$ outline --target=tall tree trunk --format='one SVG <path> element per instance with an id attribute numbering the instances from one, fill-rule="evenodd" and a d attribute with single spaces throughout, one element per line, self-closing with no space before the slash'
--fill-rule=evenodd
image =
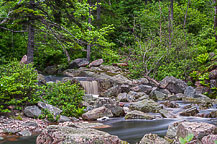
<path id="1" fill-rule="evenodd" d="M 29 18 L 28 33 L 28 38 L 27 53 L 27 63 L 31 63 L 33 62 L 34 54 L 34 37 L 35 33 L 34 24 L 34 20 L 33 16 L 30 16 Z M 34 5 L 35 1 L 34 0 L 30 0 L 30 6 L 33 10 L 34 9 Z"/>
<path id="2" fill-rule="evenodd" d="M 170 9 L 171 13 L 170 11 L 171 15 L 170 13 L 171 17 L 171 21 L 173 21 L 173 0 L 170 0 L 170 7 L 171 11 Z"/>
<path id="3" fill-rule="evenodd" d="M 101 20 L 100 19 L 101 9 L 100 0 L 97 0 L 97 21 Z"/>
<path id="4" fill-rule="evenodd" d="M 160 43 L 162 40 L 162 30 L 161 17 L 162 12 L 160 2 L 160 0 L 159 1 L 159 5 L 160 17 Z"/>
<path id="5" fill-rule="evenodd" d="M 88 44 L 87 47 L 87 60 L 90 61 L 91 49 L 91 44 Z M 92 22 L 90 15 L 91 17 L 91 9 L 89 6 L 89 14 L 88 23 L 91 24 L 91 20 Z M 91 0 L 88 0 L 90 7 L 91 5 Z M 91 31 L 91 27 L 87 28 Z"/>
<path id="6" fill-rule="evenodd" d="M 187 18 L 188 8 L 189 8 L 190 0 L 188 0 L 187 8 L 186 11 L 184 20 L 183 29 L 185 29 L 186 22 Z"/>
<path id="7" fill-rule="evenodd" d="M 171 9 L 169 7 L 169 13 L 168 18 L 169 24 L 168 25 L 169 39 L 169 48 L 171 48 L 171 30 L 172 32 L 171 23 L 171 17 L 170 12 L 171 14 Z M 167 49 L 167 51 L 168 51 L 168 50 Z"/>
<path id="8" fill-rule="evenodd" d="M 217 25 L 217 5 L 216 0 L 213 0 L 214 4 L 214 8 L 215 12 L 214 17 L 214 26 L 215 38 L 217 42 L 217 35 L 216 31 Z"/>

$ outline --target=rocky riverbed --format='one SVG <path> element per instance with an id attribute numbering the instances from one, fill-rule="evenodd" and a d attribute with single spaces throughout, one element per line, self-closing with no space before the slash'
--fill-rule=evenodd
<path id="1" fill-rule="evenodd" d="M 212 99 L 202 94 L 201 87 L 194 88 L 188 85 L 183 81 L 174 77 L 165 77 L 162 81 L 158 82 L 148 77 L 135 80 L 130 79 L 126 77 L 128 71 L 122 69 L 117 66 L 108 66 L 102 65 L 102 60 L 96 61 L 89 65 L 89 68 L 85 67 L 88 63 L 78 60 L 70 65 L 70 69 L 62 71 L 57 71 L 52 67 L 48 67 L 45 72 L 48 74 L 54 74 L 58 72 L 65 75 L 61 77 L 49 76 L 46 77 L 40 74 L 38 78 L 41 85 L 47 82 L 66 81 L 78 82 L 83 86 L 87 93 L 83 98 L 83 104 L 86 108 L 84 113 L 81 118 L 77 119 L 76 118 L 63 116 L 59 108 L 39 101 L 38 105 L 26 107 L 23 113 L 26 117 L 21 120 L 16 120 L 9 118 L 2 117 L 0 120 L 0 138 L 4 138 L 6 134 L 11 134 L 23 136 L 28 136 L 34 133 L 40 134 L 37 138 L 37 144 L 56 143 L 106 143 L 110 144 L 127 143 L 125 140 L 131 143 L 139 142 L 140 144 L 151 143 L 159 144 L 166 143 L 179 143 L 179 138 L 183 138 L 193 133 L 192 143 L 212 144 L 217 138 L 217 107 L 217 103 L 216 99 Z M 55 115 L 60 114 L 59 124 L 49 125 L 47 121 L 32 119 L 40 114 L 42 109 L 46 109 Z M 124 134 L 134 137 L 139 133 L 140 137 L 133 141 L 123 137 Z M 85 122 L 83 121 L 97 121 L 102 123 Z M 79 69 L 73 69 L 75 65 Z M 116 126 L 118 130 L 114 130 Z M 158 133 L 157 130 L 162 131 Z M 95 89 L 94 91 L 89 89 Z"/>

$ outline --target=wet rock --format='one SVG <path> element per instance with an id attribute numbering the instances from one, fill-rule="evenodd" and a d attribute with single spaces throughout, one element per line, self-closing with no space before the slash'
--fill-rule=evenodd
<path id="1" fill-rule="evenodd" d="M 181 116 L 194 116 L 199 113 L 199 112 L 196 107 L 192 107 L 192 108 L 187 109 L 180 113 Z"/>
<path id="2" fill-rule="evenodd" d="M 57 66 L 49 66 L 45 68 L 43 72 L 50 75 L 53 75 L 57 73 L 57 68 L 58 70 Z"/>
<path id="3" fill-rule="evenodd" d="M 22 130 L 24 131 L 21 131 L 20 130 L 19 135 L 24 136 L 31 136 L 33 134 L 31 132 L 27 130 Z"/>
<path id="4" fill-rule="evenodd" d="M 177 102 L 172 101 L 166 101 L 159 103 L 162 104 L 167 107 L 170 108 L 178 108 L 179 106 L 179 105 L 175 103 Z"/>
<path id="5" fill-rule="evenodd" d="M 213 102 L 211 99 L 206 96 L 205 96 L 201 94 L 201 97 L 196 98 L 184 97 L 182 99 L 183 102 L 197 103 L 200 104 L 209 104 Z"/>
<path id="6" fill-rule="evenodd" d="M 184 99 L 185 95 L 181 93 L 179 93 L 175 95 L 168 96 L 168 100 L 173 101 L 182 100 L 183 97 Z"/>
<path id="7" fill-rule="evenodd" d="M 175 139 L 176 135 L 177 135 L 178 125 L 183 122 L 176 122 L 174 123 L 169 125 L 166 135 L 167 138 L 171 139 Z"/>
<path id="8" fill-rule="evenodd" d="M 111 96 L 117 97 L 118 95 L 121 91 L 120 86 L 117 85 L 109 89 L 103 93 L 101 95 L 105 97 L 113 97 Z"/>
<path id="9" fill-rule="evenodd" d="M 83 114 L 82 117 L 84 120 L 97 120 L 97 119 L 105 116 L 108 117 L 113 117 L 112 111 L 104 106 L 101 107 L 97 108 L 96 108 Z"/>
<path id="10" fill-rule="evenodd" d="M 211 79 L 213 80 L 210 80 L 210 88 L 216 88 L 217 87 L 217 83 L 215 79 Z"/>
<path id="11" fill-rule="evenodd" d="M 133 101 L 139 100 L 148 99 L 149 97 L 146 93 L 142 92 L 138 92 L 130 91 L 127 95 L 128 102 L 135 102 Z"/>
<path id="12" fill-rule="evenodd" d="M 168 89 L 171 93 L 176 93 L 174 94 L 180 93 L 184 93 L 184 91 L 188 85 L 183 81 L 172 76 L 169 77 L 169 76 L 165 77 L 160 83 L 160 88 L 161 88 L 165 89 L 164 88 Z"/>
<path id="13" fill-rule="evenodd" d="M 211 135 L 206 136 L 201 139 L 203 140 L 201 140 L 203 144 L 214 144 L 215 142 L 216 140 L 217 142 L 217 135 L 215 135 L 211 134 Z"/>
<path id="14" fill-rule="evenodd" d="M 118 94 L 118 98 L 117 96 L 118 101 L 123 102 L 128 102 L 127 95 L 127 93 L 122 93 Z"/>
<path id="15" fill-rule="evenodd" d="M 148 94 L 152 91 L 152 87 L 148 85 L 138 85 L 136 86 L 131 88 L 130 90 L 136 92 L 143 92 Z"/>
<path id="16" fill-rule="evenodd" d="M 24 123 L 23 122 L 22 126 L 28 127 L 32 126 L 30 127 L 38 127 L 38 124 L 36 122 L 30 121 L 28 121 Z"/>
<path id="17" fill-rule="evenodd" d="M 104 62 L 103 59 L 97 59 L 99 60 L 92 61 L 89 65 L 89 67 L 98 67 L 99 66 Z"/>
<path id="18" fill-rule="evenodd" d="M 120 144 L 123 142 L 116 136 L 115 136 L 108 134 L 108 133 L 93 129 L 89 128 L 81 128 L 71 125 L 73 126 L 64 126 L 53 125 L 49 126 L 37 137 L 36 144 L 49 144 L 53 143 L 76 144 L 116 144 Z"/>
<path id="19" fill-rule="evenodd" d="M 114 117 L 119 117 L 124 115 L 124 111 L 123 108 L 117 105 L 105 105 L 106 108 L 110 109 Z"/>
<path id="20" fill-rule="evenodd" d="M 190 97 L 194 97 L 195 93 L 196 92 L 194 88 L 190 86 L 189 86 L 185 89 L 184 94 L 185 96 Z"/>
<path id="21" fill-rule="evenodd" d="M 139 143 L 140 144 L 169 144 L 168 140 L 167 142 L 164 138 L 162 138 L 155 134 L 146 134 Z"/>
<path id="22" fill-rule="evenodd" d="M 47 104 L 43 102 L 38 102 L 38 106 L 43 109 L 46 110 L 47 110 L 55 116 L 60 115 L 60 113 L 63 111 L 58 108 L 49 104 Z"/>
<path id="23" fill-rule="evenodd" d="M 89 61 L 85 58 L 80 58 L 76 59 L 70 62 L 69 66 L 67 67 L 70 69 L 76 68 L 83 67 L 87 66 L 89 63 Z"/>
<path id="24" fill-rule="evenodd" d="M 198 140 L 202 139 L 205 136 L 212 134 L 214 134 L 215 130 L 216 130 L 216 126 L 214 125 L 202 122 L 198 123 L 200 122 L 183 122 L 178 125 L 177 136 L 179 139 L 180 137 L 184 138 L 189 134 L 193 134 L 194 136 L 194 138 L 192 139 Z"/>
<path id="25" fill-rule="evenodd" d="M 160 109 L 159 112 L 164 118 L 175 118 L 175 117 L 172 113 L 165 109 Z"/>
<path id="26" fill-rule="evenodd" d="M 141 111 L 146 113 L 149 112 L 154 112 L 154 113 L 158 112 L 161 108 L 159 105 L 159 104 L 152 100 L 146 99 L 141 101 L 131 103 L 129 107 L 131 110 L 136 110 Z"/>
<path id="27" fill-rule="evenodd" d="M 155 117 L 151 115 L 140 111 L 135 110 L 130 112 L 129 112 L 125 115 L 125 119 L 145 119 L 150 120 L 155 119 Z"/>
<path id="28" fill-rule="evenodd" d="M 152 91 L 152 92 L 150 96 L 151 99 L 156 100 L 163 101 L 161 100 L 165 100 L 169 97 L 167 95 L 157 90 L 156 90 Z"/>
<path id="29" fill-rule="evenodd" d="M 71 119 L 70 118 L 66 116 L 60 115 L 60 117 L 58 121 L 58 122 L 62 123 L 63 122 L 71 121 Z"/>
<path id="30" fill-rule="evenodd" d="M 41 110 L 36 106 L 27 106 L 24 110 L 24 114 L 29 117 L 34 118 L 35 117 L 39 117 L 41 114 Z"/>
<path id="31" fill-rule="evenodd" d="M 127 113 L 131 111 L 129 108 L 130 107 L 123 107 L 124 113 Z"/>
<path id="32" fill-rule="evenodd" d="M 2 130 L 4 131 L 2 132 L 10 134 L 14 134 L 20 131 L 19 129 L 7 128 L 6 128 Z"/>

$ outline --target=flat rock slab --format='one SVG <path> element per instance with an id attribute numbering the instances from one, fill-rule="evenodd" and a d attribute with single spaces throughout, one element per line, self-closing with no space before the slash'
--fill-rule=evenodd
<path id="1" fill-rule="evenodd" d="M 164 138 L 162 138 L 155 134 L 148 134 L 144 135 L 144 136 L 140 142 L 139 144 L 169 144 L 168 140 L 167 142 Z"/>
<path id="2" fill-rule="evenodd" d="M 140 111 L 135 110 L 130 112 L 129 112 L 125 115 L 125 119 L 145 119 L 150 120 L 155 119 L 155 117 L 151 115 Z"/>
<path id="3" fill-rule="evenodd" d="M 64 126 L 52 125 L 50 126 L 49 126 L 37 137 L 36 144 L 55 144 L 59 143 L 66 144 L 120 144 L 124 142 L 121 140 L 116 136 L 111 135 L 105 132 L 89 128 L 83 129 L 85 128 L 72 127 Z"/>

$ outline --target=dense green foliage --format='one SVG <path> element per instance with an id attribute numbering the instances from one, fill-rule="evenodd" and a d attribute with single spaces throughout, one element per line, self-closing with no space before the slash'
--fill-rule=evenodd
<path id="1" fill-rule="evenodd" d="M 60 82 L 56 83 L 49 83 L 46 85 L 41 87 L 41 88 L 37 93 L 37 95 L 41 96 L 44 101 L 52 105 L 57 106 L 63 111 L 62 114 L 66 116 L 80 116 L 83 112 L 84 107 L 81 107 L 82 96 L 84 95 L 84 91 L 76 84 L 73 84 L 69 81 L 68 81 L 64 83 Z"/>
<path id="2" fill-rule="evenodd" d="M 23 108 L 20 106 L 25 106 L 31 104 L 35 104 L 40 99 L 33 94 L 36 92 L 38 86 L 36 85 L 37 81 L 37 73 L 31 64 L 27 65 L 20 64 L 17 62 L 11 62 L 11 63 L 3 65 L 0 66 L 0 74 L 1 72 L 0 79 L 0 112 L 9 112 L 8 107 L 9 106 L 15 106 L 15 109 L 19 109 Z"/>

